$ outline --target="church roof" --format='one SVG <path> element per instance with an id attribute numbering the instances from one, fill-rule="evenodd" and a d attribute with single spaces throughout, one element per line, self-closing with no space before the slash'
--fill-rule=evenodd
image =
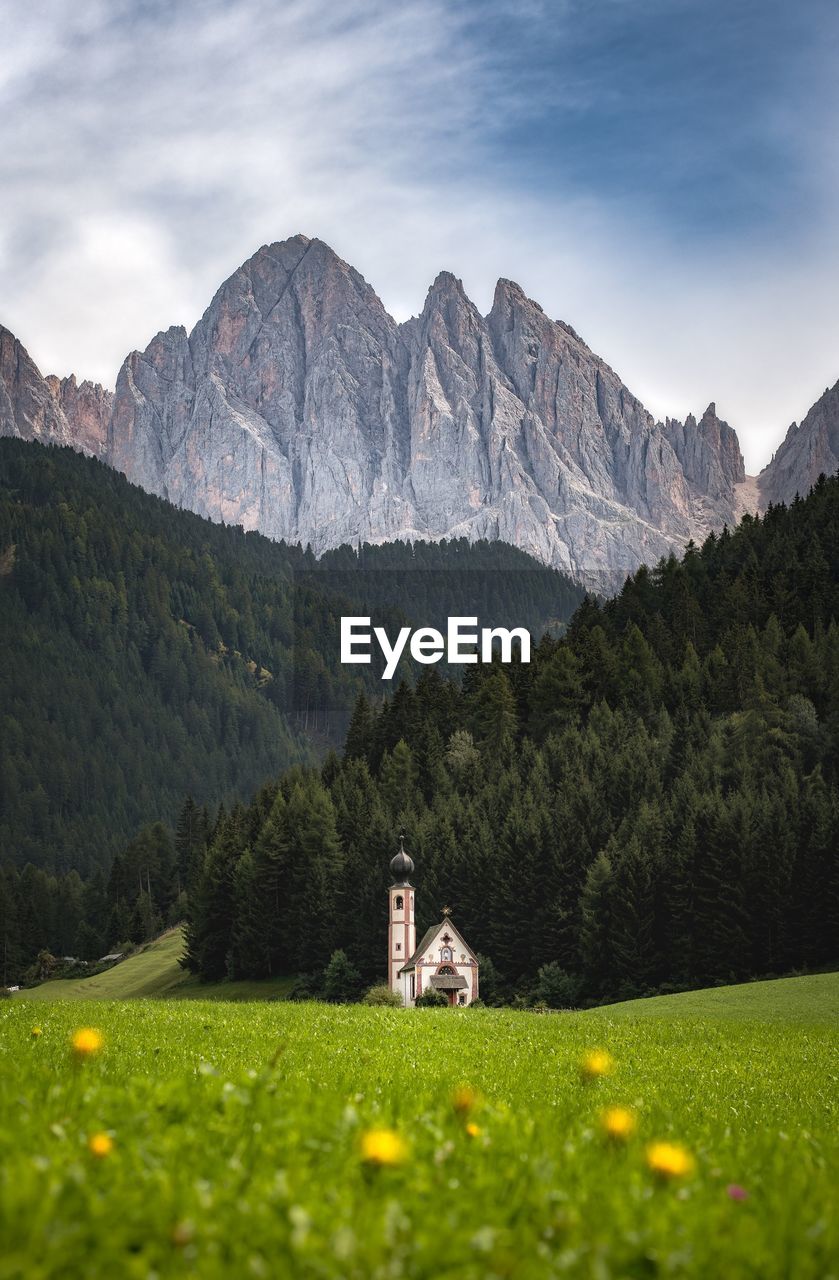
<path id="1" fill-rule="evenodd" d="M 404 838 L 400 836 L 400 849 L 390 863 L 390 869 L 395 879 L 394 886 L 409 886 L 408 878 L 415 870 L 414 862 L 404 849 Z"/>
<path id="2" fill-rule="evenodd" d="M 466 979 L 463 975 L 451 974 L 435 974 L 430 977 L 430 984 L 433 989 L 442 990 L 453 990 L 466 989 L 468 985 Z"/>
<path id="3" fill-rule="evenodd" d="M 443 921 L 430 927 L 426 932 L 415 951 L 399 972 L 402 973 L 409 972 L 416 967 L 417 961 L 421 960 L 436 936 L 443 927 L 450 929 L 460 942 L 464 950 L 471 955 L 474 954 L 450 918 L 448 917 Z"/>

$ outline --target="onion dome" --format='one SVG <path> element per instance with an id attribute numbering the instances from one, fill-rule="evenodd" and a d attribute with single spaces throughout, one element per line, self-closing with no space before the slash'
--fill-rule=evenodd
<path id="1" fill-rule="evenodd" d="M 390 870 L 394 877 L 394 883 L 403 883 L 407 882 L 407 878 L 414 872 L 414 862 L 404 849 L 404 837 L 400 836 L 400 849 L 390 863 Z"/>

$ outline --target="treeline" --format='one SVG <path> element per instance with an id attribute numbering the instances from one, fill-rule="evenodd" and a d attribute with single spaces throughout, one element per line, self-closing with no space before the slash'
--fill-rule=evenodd
<path id="1" fill-rule="evenodd" d="M 413 690 L 403 686 L 381 712 L 359 697 L 341 761 L 331 757 L 319 773 L 293 770 L 248 807 L 234 810 L 209 845 L 191 903 L 189 963 L 207 978 L 308 971 L 340 946 L 366 979 L 383 970 L 386 870 L 397 830 L 405 829 L 415 862 L 419 930 L 436 920 L 445 901 L 470 943 L 491 959 L 506 996 L 535 990 L 559 1002 L 593 1001 L 829 964 L 839 952 L 839 480 L 830 480 L 788 509 L 778 508 L 649 571 L 641 571 L 603 609 L 590 600 L 577 612 L 565 639 L 544 639 L 531 666 L 473 668 L 461 688 L 427 672 Z"/>
<path id="2" fill-rule="evenodd" d="M 123 951 L 157 936 L 165 927 L 182 921 L 188 909 L 187 888 L 197 860 L 212 832 L 207 814 L 190 800 L 184 806 L 174 834 L 160 822 L 146 827 L 114 859 L 108 874 L 99 868 L 84 882 L 75 870 L 59 876 L 27 864 L 22 870 L 7 862 L 0 870 L 0 986 L 52 977 L 65 962 L 95 962 L 108 952 Z M 84 976 L 84 968 L 70 964 L 68 976 Z"/>
<path id="3" fill-rule="evenodd" d="M 433 570 L 444 605 L 473 580 L 482 584 L 494 565 L 534 572 L 500 575 L 494 585 L 499 606 L 508 613 L 521 605 L 540 634 L 540 620 L 569 617 L 581 594 L 570 582 L 503 544 L 343 549 L 318 562 L 309 551 L 206 521 L 141 491 L 116 472 L 70 450 L 0 439 L 0 699 L 0 858 L 23 868 L 28 863 L 60 878 L 73 868 L 86 878 L 109 867 L 113 856 L 138 829 L 157 818 L 172 825 L 186 793 L 201 803 L 231 803 L 295 761 L 313 762 L 328 742 L 341 743 L 359 688 L 377 689 L 375 671 L 339 665 L 338 617 L 360 609 L 340 592 L 363 579 L 365 598 L 396 623 L 406 621 L 399 608 L 410 606 L 410 568 Z M 383 573 L 357 574 L 358 557 Z"/>
<path id="4" fill-rule="evenodd" d="M 339 947 L 366 983 L 384 971 L 387 869 L 401 828 L 415 862 L 419 931 L 436 920 L 445 902 L 471 945 L 492 962 L 500 999 L 537 995 L 550 1003 L 587 1002 L 823 966 L 839 959 L 839 482 L 829 480 L 789 508 L 779 507 L 629 580 L 620 596 L 604 605 L 584 601 L 562 638 L 544 637 L 529 666 L 471 667 L 460 685 L 431 668 L 382 704 L 357 696 L 342 755 L 329 754 L 321 767 L 293 766 L 247 804 L 226 805 L 209 819 L 191 802 L 184 808 L 172 848 L 168 894 L 153 902 L 159 920 L 187 905 L 189 966 L 205 979 L 315 973 Z M 144 893 L 153 898 L 168 877 L 132 867 L 125 877 L 125 908 L 140 929 Z"/>

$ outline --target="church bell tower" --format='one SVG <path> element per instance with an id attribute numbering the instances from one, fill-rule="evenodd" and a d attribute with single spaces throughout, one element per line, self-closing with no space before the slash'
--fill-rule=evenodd
<path id="1" fill-rule="evenodd" d="M 414 870 L 414 863 L 404 849 L 404 838 L 400 836 L 400 849 L 390 863 L 393 882 L 388 890 L 389 899 L 388 936 L 388 986 L 404 998 L 403 983 L 399 970 L 412 958 L 416 945 L 414 905 L 414 889 L 409 879 Z"/>

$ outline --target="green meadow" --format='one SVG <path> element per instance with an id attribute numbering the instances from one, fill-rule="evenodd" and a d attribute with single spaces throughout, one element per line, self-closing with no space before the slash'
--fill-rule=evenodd
<path id="1" fill-rule="evenodd" d="M 287 996 L 295 981 L 287 977 L 256 981 L 202 983 L 180 966 L 179 961 L 184 952 L 184 935 L 181 927 L 175 927 L 113 967 L 90 978 L 54 980 L 23 991 L 19 998 L 38 1001 L 73 1000 L 118 1000 L 144 998 L 222 1000 L 229 1001 L 278 999 Z"/>
<path id="2" fill-rule="evenodd" d="M 488 1010 L 398 1010 L 274 1002 L 11 999 L 0 1004 L 0 1277 L 334 1277 L 348 1280 L 405 1276 L 441 1280 L 528 1277 L 817 1277 L 839 1276 L 839 1040 L 836 974 L 665 998 L 586 1013 L 547 1015 Z M 688 1168 L 671 1176 L 648 1167 L 650 1143 L 674 1144 Z M 609 1106 L 629 1109 L 636 1127 L 623 1142 L 607 1136 L 601 1115 Z M 102 1031 L 102 1051 L 82 1060 L 71 1051 L 71 1035 L 86 1024 Z M 608 1051 L 614 1070 L 586 1081 L 579 1062 L 593 1048 Z"/>

